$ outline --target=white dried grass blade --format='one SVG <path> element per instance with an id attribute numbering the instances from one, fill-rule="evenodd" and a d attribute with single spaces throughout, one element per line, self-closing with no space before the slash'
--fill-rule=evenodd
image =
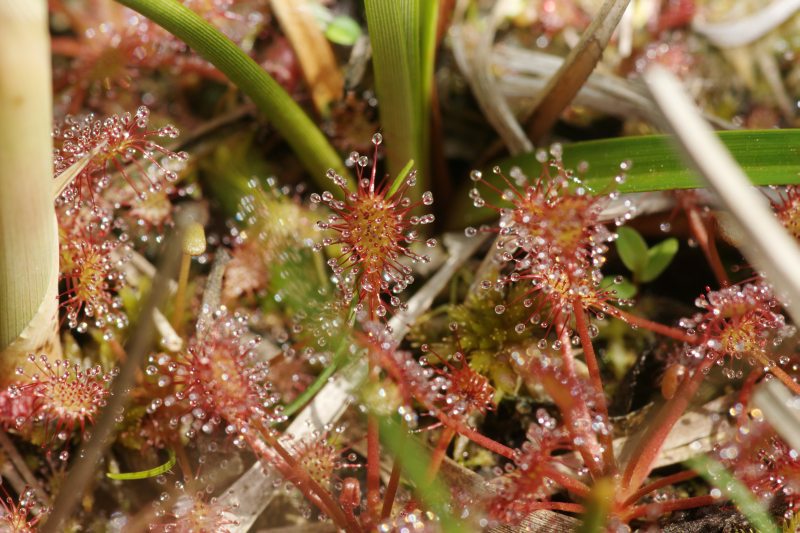
<path id="1" fill-rule="evenodd" d="M 535 100 L 535 95 L 540 93 L 546 85 L 548 80 L 562 66 L 564 59 L 555 55 L 505 44 L 495 46 L 492 56 L 492 69 L 496 74 L 498 87 L 507 98 L 512 109 L 521 111 L 522 116 L 530 113 Z M 645 86 L 638 80 L 625 79 L 614 75 L 595 71 L 589 77 L 574 100 L 576 104 L 600 111 L 604 113 L 626 118 L 633 115 L 652 122 L 657 113 L 653 108 L 651 100 Z M 703 116 L 716 127 L 723 129 L 738 129 L 737 125 L 705 112 Z"/>
<path id="2" fill-rule="evenodd" d="M 466 20 L 467 12 L 470 4 L 469 0 L 460 0 L 457 6 L 455 15 L 449 31 L 452 49 L 459 68 L 467 79 L 477 101 L 488 121 L 495 129 L 511 154 L 533 151 L 533 146 L 505 100 L 497 90 L 497 82 L 492 69 L 491 52 L 497 27 L 502 19 L 504 1 L 497 2 L 490 16 L 471 21 Z"/>
<path id="3" fill-rule="evenodd" d="M 315 431 L 322 431 L 325 425 L 335 423 L 348 407 L 352 390 L 366 377 L 366 363 L 362 361 L 356 363 L 325 385 L 309 404 L 300 412 L 287 429 L 286 434 L 297 440 L 305 439 Z M 396 314 L 390 322 L 394 338 L 398 341 L 404 337 L 412 323 L 429 308 L 437 294 L 441 291 L 465 260 L 471 256 L 484 240 L 480 238 L 468 238 L 458 234 L 444 235 L 444 244 L 448 247 L 449 257 L 435 275 L 409 299 L 407 311 Z M 238 521 L 237 525 L 231 528 L 232 533 L 246 533 L 274 497 L 273 483 L 277 474 L 260 463 L 256 463 L 225 491 L 220 497 L 222 505 L 238 505 L 234 512 Z"/>
<path id="4" fill-rule="evenodd" d="M 656 103 L 664 116 L 664 126 L 675 134 L 679 145 L 690 162 L 720 199 L 722 205 L 728 210 L 746 239 L 741 249 L 751 263 L 764 272 L 783 300 L 787 310 L 796 324 L 800 324 L 800 278 L 797 274 L 797 267 L 800 263 L 800 248 L 775 217 L 763 195 L 756 189 L 709 126 L 703 119 L 678 80 L 665 68 L 654 65 L 645 74 L 645 79 Z"/>
<path id="5" fill-rule="evenodd" d="M 757 12 L 737 20 L 717 23 L 707 23 L 696 18 L 691 25 L 694 31 L 704 36 L 713 44 L 720 47 L 735 47 L 747 45 L 763 37 L 793 16 L 800 8 L 800 0 L 775 0 L 769 5 Z"/>
<path id="6" fill-rule="evenodd" d="M 105 146 L 107 142 L 104 141 L 83 156 L 77 161 L 56 177 L 53 183 L 53 197 L 54 199 L 61 195 L 64 191 L 83 170 L 88 164 Z"/>
<path id="7" fill-rule="evenodd" d="M 772 379 L 760 384 L 756 389 L 753 399 L 754 404 L 761 410 L 767 420 L 781 437 L 796 451 L 800 451 L 800 397 L 792 395 L 788 388 L 776 379 Z"/>

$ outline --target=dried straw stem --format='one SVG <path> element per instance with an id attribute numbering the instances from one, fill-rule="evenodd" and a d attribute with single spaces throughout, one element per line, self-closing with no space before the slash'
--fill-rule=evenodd
<path id="1" fill-rule="evenodd" d="M 61 355 L 57 329 L 58 234 L 52 197 L 53 179 L 51 130 L 52 110 L 50 56 L 46 1 L 42 0 L 0 0 L 0 71 L 4 72 L 0 80 L 0 223 L 0 376 L 7 380 L 29 352 L 46 353 L 52 356 Z"/>

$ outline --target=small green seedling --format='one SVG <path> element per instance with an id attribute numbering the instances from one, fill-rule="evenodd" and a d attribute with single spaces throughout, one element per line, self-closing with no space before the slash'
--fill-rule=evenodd
<path id="1" fill-rule="evenodd" d="M 634 285 L 651 282 L 663 273 L 674 257 L 679 247 L 677 239 L 669 238 L 649 248 L 643 238 L 635 229 L 628 227 L 622 227 L 617 229 L 618 238 L 616 242 L 617 251 L 624 265 L 632 272 Z"/>

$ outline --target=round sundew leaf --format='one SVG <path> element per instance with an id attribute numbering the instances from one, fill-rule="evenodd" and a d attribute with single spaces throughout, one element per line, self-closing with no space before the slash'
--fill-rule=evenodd
<path id="1" fill-rule="evenodd" d="M 679 246 L 678 240 L 674 238 L 669 238 L 650 248 L 647 253 L 646 263 L 640 274 L 640 281 L 645 282 L 649 282 L 655 279 L 668 267 L 678 250 Z"/>
<path id="2" fill-rule="evenodd" d="M 616 241 L 616 248 L 623 263 L 634 275 L 637 278 L 641 277 L 648 260 L 648 248 L 646 242 L 638 232 L 632 228 L 626 227 L 621 227 L 617 229 L 618 238 Z"/>
<path id="3" fill-rule="evenodd" d="M 352 18 L 345 16 L 335 16 L 325 29 L 325 37 L 333 43 L 345 46 L 353 46 L 362 33 L 362 29 L 358 23 Z"/>

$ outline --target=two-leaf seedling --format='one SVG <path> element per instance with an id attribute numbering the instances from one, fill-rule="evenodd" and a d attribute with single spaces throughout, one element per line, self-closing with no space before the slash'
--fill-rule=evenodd
<path id="1" fill-rule="evenodd" d="M 671 262 L 678 250 L 678 240 L 674 238 L 668 238 L 649 248 L 644 239 L 635 229 L 628 227 L 619 227 L 617 231 L 618 237 L 616 241 L 616 246 L 619 257 L 628 270 L 632 272 L 632 282 L 624 278 L 622 280 L 606 277 L 602 283 L 603 288 L 610 288 L 616 291 L 618 298 L 629 298 L 635 295 L 640 284 L 651 282 L 661 275 Z"/>

